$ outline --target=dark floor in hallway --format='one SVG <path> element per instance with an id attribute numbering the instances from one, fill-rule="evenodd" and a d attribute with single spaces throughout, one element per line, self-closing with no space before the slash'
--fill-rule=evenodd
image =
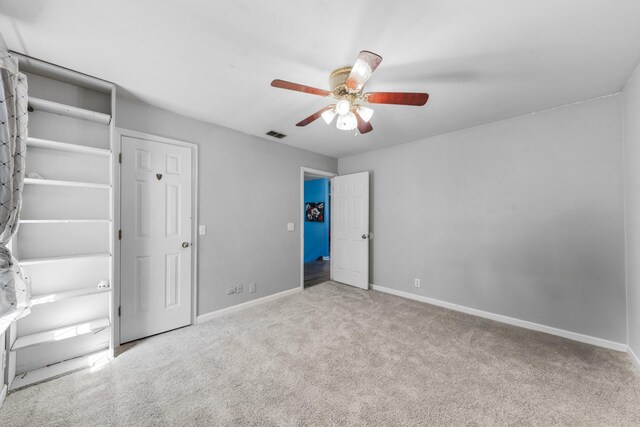
<path id="1" fill-rule="evenodd" d="M 304 288 L 309 287 L 318 284 L 323 283 L 330 280 L 330 260 L 319 260 L 311 262 L 304 264 Z"/>

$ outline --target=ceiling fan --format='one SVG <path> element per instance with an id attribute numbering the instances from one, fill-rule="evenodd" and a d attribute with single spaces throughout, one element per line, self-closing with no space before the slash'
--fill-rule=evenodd
<path id="1" fill-rule="evenodd" d="M 369 51 L 361 51 L 358 56 L 353 67 L 344 67 L 334 70 L 331 74 L 329 80 L 331 91 L 325 90 L 286 81 L 277 79 L 272 81 L 271 86 L 326 97 L 332 97 L 336 99 L 336 103 L 329 105 L 313 114 L 296 124 L 298 127 L 306 126 L 321 117 L 329 125 L 337 115 L 336 128 L 343 130 L 353 130 L 357 128 L 360 133 L 364 134 L 373 130 L 370 120 L 375 110 L 361 104 L 364 103 L 421 106 L 425 105 L 430 96 L 426 93 L 390 92 L 375 92 L 363 93 L 363 88 L 365 84 L 382 61 L 382 57 Z"/>

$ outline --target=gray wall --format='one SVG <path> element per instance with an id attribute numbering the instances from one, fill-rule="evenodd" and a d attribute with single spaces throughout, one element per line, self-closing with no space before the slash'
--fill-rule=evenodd
<path id="1" fill-rule="evenodd" d="M 4 359 L 4 365 L 8 365 L 8 359 L 6 351 L 7 347 L 6 346 L 6 340 L 5 329 L 0 332 L 0 366 L 3 366 L 2 359 Z M 3 387 L 6 383 L 6 376 L 7 366 L 0 371 L 0 392 L 2 391 Z M 2 404 L 2 400 L 0 398 L 0 405 Z"/>
<path id="2" fill-rule="evenodd" d="M 628 344 L 635 354 L 640 358 L 640 70 L 636 69 L 635 73 L 626 86 L 623 93 L 624 103 L 625 196 L 626 202 L 627 262 L 627 305 L 628 327 Z"/>
<path id="3" fill-rule="evenodd" d="M 123 128 L 199 144 L 199 223 L 207 226 L 207 235 L 199 238 L 198 290 L 199 294 L 198 315 L 300 286 L 300 168 L 304 166 L 333 172 L 337 171 L 337 160 L 178 115 L 120 96 L 117 101 L 117 126 Z M 244 293 L 227 296 L 226 289 L 240 283 L 244 284 Z M 249 294 L 247 285 L 251 282 L 257 282 L 257 293 Z M 295 222 L 296 232 L 286 232 L 286 222 Z"/>
<path id="4" fill-rule="evenodd" d="M 339 159 L 339 174 L 368 171 L 372 173 L 371 207 L 372 241 L 372 283 L 399 290 L 621 343 L 626 342 L 621 97 L 615 96 L 472 128 L 386 149 Z M 422 288 L 413 287 L 413 278 L 422 279 Z"/>

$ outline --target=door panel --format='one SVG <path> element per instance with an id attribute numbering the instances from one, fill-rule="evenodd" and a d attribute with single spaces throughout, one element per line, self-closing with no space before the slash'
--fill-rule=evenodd
<path id="1" fill-rule="evenodd" d="M 333 280 L 368 290 L 369 249 L 369 172 L 354 174 L 335 177 L 332 180 L 332 222 L 331 239 L 331 268 Z"/>
<path id="2" fill-rule="evenodd" d="M 180 280 L 180 253 L 175 253 L 165 255 L 165 265 L 166 269 L 165 278 L 165 289 L 166 291 L 165 308 L 169 308 L 174 306 L 179 305 L 179 297 L 181 285 Z"/>
<path id="3" fill-rule="evenodd" d="M 187 325 L 191 323 L 191 201 L 192 170 L 191 168 L 191 149 L 170 144 L 127 137 L 122 138 L 121 199 L 121 342 L 126 342 Z M 189 243 L 183 248 L 183 242 Z"/>
<path id="4" fill-rule="evenodd" d="M 166 210 L 167 214 L 166 219 L 166 237 L 175 236 L 180 234 L 180 187 L 176 185 L 170 184 L 166 186 Z"/>

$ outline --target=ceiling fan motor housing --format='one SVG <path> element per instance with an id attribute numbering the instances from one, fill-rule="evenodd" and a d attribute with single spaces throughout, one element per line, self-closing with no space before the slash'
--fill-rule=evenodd
<path id="1" fill-rule="evenodd" d="M 345 84 L 348 77 L 351 71 L 351 67 L 344 67 L 334 70 L 331 74 L 329 80 L 329 84 L 332 92 L 336 95 L 346 94 L 347 90 Z"/>

